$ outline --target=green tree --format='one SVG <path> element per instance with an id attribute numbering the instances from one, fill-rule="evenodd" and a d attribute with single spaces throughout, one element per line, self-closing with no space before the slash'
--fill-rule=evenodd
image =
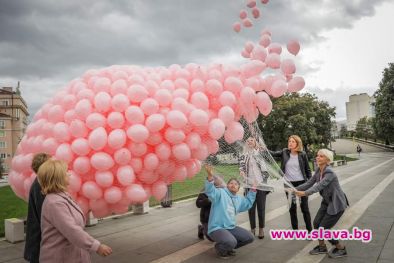
<path id="1" fill-rule="evenodd" d="M 356 131 L 355 136 L 359 138 L 364 138 L 365 140 L 372 139 L 376 136 L 374 136 L 373 127 L 373 122 L 374 124 L 373 118 L 367 118 L 366 116 L 362 118 L 356 123 Z"/>
<path id="2" fill-rule="evenodd" d="M 387 145 L 394 141 L 394 83 L 394 63 L 389 63 L 389 67 L 385 68 L 383 72 L 383 77 L 379 85 L 379 89 L 374 93 L 375 101 L 375 107 L 376 119 L 374 123 L 374 127 L 376 135 L 380 138 L 384 140 Z"/>
<path id="3" fill-rule="evenodd" d="M 346 126 L 342 124 L 341 126 L 340 133 L 340 138 L 348 137 L 347 136 L 347 130 Z"/>
<path id="4" fill-rule="evenodd" d="M 335 107 L 330 107 L 328 103 L 324 101 L 319 101 L 317 97 L 308 93 L 302 94 L 292 93 L 273 100 L 273 109 L 270 115 L 266 117 L 260 115 L 258 122 L 265 141 L 270 149 L 279 149 L 287 146 L 287 138 L 292 134 L 296 134 L 301 137 L 305 145 L 309 145 L 316 144 L 320 146 L 323 144 L 327 146 L 331 139 L 331 120 L 335 115 Z"/>

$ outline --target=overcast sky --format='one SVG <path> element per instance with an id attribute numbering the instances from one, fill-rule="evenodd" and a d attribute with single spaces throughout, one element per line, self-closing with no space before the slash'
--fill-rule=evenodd
<path id="1" fill-rule="evenodd" d="M 58 90 L 90 68 L 101 68 L 116 64 L 130 64 L 146 66 L 168 66 L 172 64 L 186 64 L 191 62 L 203 64 L 214 62 L 239 64 L 246 61 L 239 54 L 246 40 L 257 41 L 260 30 L 268 27 L 273 33 L 273 41 L 285 44 L 289 39 L 298 38 L 302 47 L 296 62 L 298 73 L 306 78 L 306 89 L 337 108 L 337 119 L 345 119 L 345 104 L 350 94 L 366 92 L 370 95 L 377 89 L 383 69 L 394 60 L 394 36 L 392 28 L 394 24 L 394 1 L 374 0 L 272 0 L 262 8 L 262 19 L 256 22 L 252 29 L 244 30 L 237 34 L 232 29 L 232 24 L 237 21 L 240 9 L 244 8 L 244 0 L 117 0 L 111 1 L 81 0 L 54 1 L 50 0 L 0 0 L 0 86 L 16 86 L 17 81 L 21 81 L 21 90 L 33 114 Z"/>

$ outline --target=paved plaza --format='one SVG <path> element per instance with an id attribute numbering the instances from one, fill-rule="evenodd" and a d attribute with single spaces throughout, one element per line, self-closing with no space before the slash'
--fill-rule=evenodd
<path id="1" fill-rule="evenodd" d="M 360 159 L 335 168 L 343 189 L 349 198 L 350 206 L 334 229 L 349 229 L 355 226 L 361 229 L 372 229 L 372 242 L 350 241 L 345 242 L 348 252 L 348 257 L 336 260 L 330 259 L 325 255 L 311 256 L 307 253 L 316 243 L 316 241 L 276 241 L 269 239 L 268 229 L 289 229 L 290 219 L 283 191 L 277 191 L 268 195 L 267 199 L 266 222 L 266 237 L 262 240 L 256 239 L 253 243 L 238 250 L 236 256 L 225 261 L 230 262 L 379 262 L 383 263 L 394 262 L 394 153 L 382 151 L 371 146 L 365 146 L 365 150 L 361 155 Z M 199 210 L 195 205 L 195 199 L 175 203 L 172 208 L 154 208 L 144 215 L 125 215 L 118 218 L 102 220 L 97 226 L 86 228 L 89 233 L 104 243 L 110 245 L 113 249 L 113 253 L 110 257 L 101 258 L 95 254 L 92 258 L 93 262 L 157 262 L 205 262 L 220 262 L 224 260 L 217 258 L 212 243 L 206 240 L 200 241 L 197 237 L 197 226 L 199 222 Z M 22 259 L 24 243 L 11 244 L 5 241 L 0 241 L 0 262 L 14 263 L 19 262 L 26 262 Z M 316 193 L 309 201 L 312 219 L 315 215 L 320 204 L 321 197 Z M 333 148 L 344 151 L 342 148 L 352 148 L 352 142 L 340 140 L 333 144 Z M 238 216 L 238 224 L 249 229 L 247 212 Z M 299 227 L 304 228 L 301 212 L 298 208 Z M 348 154 L 354 154 L 354 150 L 349 150 Z"/>

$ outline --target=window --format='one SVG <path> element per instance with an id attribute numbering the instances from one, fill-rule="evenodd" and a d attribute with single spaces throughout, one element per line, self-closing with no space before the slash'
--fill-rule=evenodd
<path id="1" fill-rule="evenodd" d="M 4 120 L 0 120 L 0 129 L 5 129 L 5 121 Z"/>
<path id="2" fill-rule="evenodd" d="M 20 117 L 20 109 L 16 109 L 16 114 L 15 112 L 16 116 L 15 117 L 19 119 Z"/>
<path id="3" fill-rule="evenodd" d="M 7 156 L 6 153 L 1 153 L 0 156 L 1 159 L 6 159 Z"/>
<path id="4" fill-rule="evenodd" d="M 0 148 L 6 148 L 6 142 L 2 141 L 0 141 Z"/>
<path id="5" fill-rule="evenodd" d="M 1 100 L 0 102 L 1 106 L 8 106 L 9 105 L 9 101 L 7 100 Z"/>
<path id="6" fill-rule="evenodd" d="M 4 131 L 0 131 L 0 137 L 5 137 L 6 136 L 6 132 Z"/>

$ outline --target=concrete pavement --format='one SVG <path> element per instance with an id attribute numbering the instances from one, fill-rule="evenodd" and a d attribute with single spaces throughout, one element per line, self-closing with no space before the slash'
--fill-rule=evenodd
<path id="1" fill-rule="evenodd" d="M 89 233 L 113 248 L 114 252 L 109 258 L 103 258 L 93 255 L 93 262 L 219 262 L 223 260 L 216 258 L 212 243 L 208 241 L 198 241 L 197 236 L 197 226 L 199 219 L 199 211 L 195 206 L 194 199 L 174 204 L 172 208 L 161 208 L 153 209 L 146 215 L 130 215 L 102 221 L 96 226 L 87 229 Z M 348 163 L 348 165 L 335 168 L 343 188 L 349 199 L 351 206 L 335 228 L 340 229 L 346 226 L 357 226 L 362 229 L 369 228 L 373 230 L 373 240 L 369 243 L 363 243 L 359 241 L 346 241 L 349 257 L 335 261 L 358 262 L 393 262 L 394 240 L 393 226 L 394 220 L 393 206 L 394 202 L 394 184 L 393 180 L 394 160 L 394 153 L 366 153 L 360 160 Z M 257 239 L 251 244 L 238 250 L 236 256 L 226 261 L 233 262 L 286 262 L 293 259 L 299 259 L 295 262 L 323 262 L 334 261 L 325 257 L 317 258 L 301 252 L 313 243 L 312 241 L 271 241 L 267 233 L 269 229 L 289 228 L 290 222 L 283 191 L 277 191 L 267 196 L 266 227 L 266 238 L 262 240 Z M 24 243 L 13 245 L 3 241 L 0 245 L 0 262 L 24 262 L 22 258 Z M 311 213 L 313 218 L 319 206 L 321 199 L 318 194 L 309 201 Z M 238 216 L 238 223 L 248 228 L 247 212 Z M 299 219 L 300 227 L 304 228 L 302 216 L 299 210 Z M 356 218 L 354 212 L 366 210 Z M 352 212 L 354 206 L 357 210 Z"/>

